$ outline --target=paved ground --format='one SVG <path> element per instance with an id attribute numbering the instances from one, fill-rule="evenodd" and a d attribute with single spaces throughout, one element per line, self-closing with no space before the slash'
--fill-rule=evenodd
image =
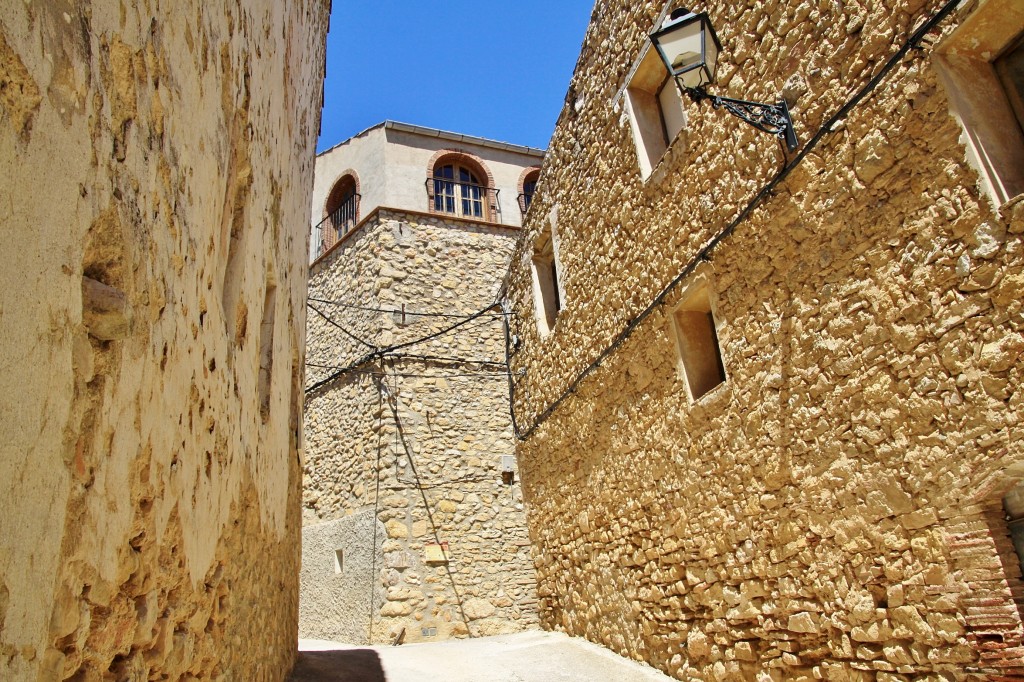
<path id="1" fill-rule="evenodd" d="M 648 666 L 620 657 L 601 647 L 578 638 L 571 638 L 561 633 L 533 631 L 509 635 L 431 643 L 407 644 L 395 647 L 389 646 L 360 647 L 316 640 L 300 640 L 300 655 L 289 682 L 666 682 L 672 679 Z"/>

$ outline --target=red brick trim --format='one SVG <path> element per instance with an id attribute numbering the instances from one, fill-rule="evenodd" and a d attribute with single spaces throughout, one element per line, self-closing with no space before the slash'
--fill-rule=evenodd
<path id="1" fill-rule="evenodd" d="M 355 202 L 356 220 L 357 224 L 359 220 L 360 198 L 360 182 L 357 174 L 353 169 L 349 168 L 338 175 L 336 180 L 327 194 L 322 211 L 321 223 L 330 215 L 329 207 L 336 194 L 343 186 L 350 177 L 354 183 L 356 197 Z M 338 242 L 338 236 L 334 228 L 328 229 L 325 225 L 321 230 L 321 234 L 326 248 L 328 249 Z"/>
<path id="2" fill-rule="evenodd" d="M 945 529 L 946 543 L 949 550 L 952 573 L 945 586 L 927 586 L 932 592 L 949 591 L 957 593 L 967 641 L 978 657 L 974 672 L 982 672 L 1001 680 L 1024 680 L 1024 613 L 1024 589 L 1019 562 L 1010 537 L 1000 497 L 967 509 L 962 517 L 951 519 Z"/>
<path id="3" fill-rule="evenodd" d="M 517 192 L 516 201 L 521 213 L 525 215 L 524 204 L 524 195 L 525 183 L 531 176 L 536 175 L 539 179 L 540 166 L 532 166 L 527 168 L 523 169 L 519 177 L 517 185 Z"/>
<path id="4" fill-rule="evenodd" d="M 347 175 L 351 176 L 354 181 L 356 194 L 361 194 L 359 175 L 353 169 L 349 168 L 338 175 L 329 192 L 327 193 L 322 210 L 321 220 L 327 218 L 328 214 L 327 208 L 333 195 Z M 357 221 L 358 219 L 358 205 L 357 207 Z"/>
<path id="5" fill-rule="evenodd" d="M 494 188 L 494 179 L 490 170 L 480 157 L 465 151 L 450 148 L 440 150 L 433 154 L 427 165 L 427 173 L 432 176 L 435 168 L 438 165 L 443 161 L 457 162 L 478 171 L 481 176 L 486 177 L 486 185 L 490 188 Z"/>
<path id="6" fill-rule="evenodd" d="M 535 173 L 539 175 L 541 168 L 540 166 L 530 166 L 532 167 L 525 168 L 520 175 L 517 186 L 517 191 L 518 195 L 524 194 L 524 187 L 529 176 Z"/>

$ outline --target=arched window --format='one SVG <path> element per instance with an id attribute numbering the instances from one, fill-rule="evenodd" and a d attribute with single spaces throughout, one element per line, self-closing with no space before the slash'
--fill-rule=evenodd
<path id="1" fill-rule="evenodd" d="M 466 218 L 488 221 L 496 220 L 497 205 L 496 195 L 491 174 L 479 159 L 469 154 L 453 150 L 442 150 L 437 152 L 428 164 L 426 185 L 430 211 Z"/>
<path id="2" fill-rule="evenodd" d="M 436 166 L 434 172 L 434 211 L 450 213 L 466 217 L 484 219 L 485 213 L 486 186 L 482 184 L 478 175 L 464 165 L 453 163 Z"/>
<path id="3" fill-rule="evenodd" d="M 524 215 L 531 205 L 539 177 L 540 169 L 532 169 L 527 171 L 523 177 L 519 199 L 520 210 Z"/>
<path id="4" fill-rule="evenodd" d="M 353 174 L 345 174 L 337 181 L 328 196 L 325 207 L 326 216 L 321 224 L 321 253 L 338 241 L 354 227 L 358 221 L 359 200 L 360 196 L 357 190 L 357 181 Z"/>

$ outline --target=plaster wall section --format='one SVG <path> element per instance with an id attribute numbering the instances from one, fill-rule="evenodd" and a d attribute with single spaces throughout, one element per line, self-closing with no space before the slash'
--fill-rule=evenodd
<path id="1" fill-rule="evenodd" d="M 435 137 L 393 129 L 387 129 L 387 162 L 389 181 L 387 197 L 390 206 L 414 210 L 427 211 L 429 206 L 425 184 L 428 177 L 428 166 L 435 153 L 444 150 L 458 151 L 472 155 L 480 161 L 490 173 L 494 188 L 498 189 L 497 202 L 498 212 L 493 221 L 504 225 L 521 226 L 522 214 L 517 200 L 519 179 L 524 168 L 541 165 L 542 152 L 526 153 L 495 148 L 491 146 L 457 141 L 441 137 Z M 480 178 L 481 184 L 488 184 L 488 178 Z"/>
<path id="2" fill-rule="evenodd" d="M 319 112 L 328 6 L 320 2 L 276 3 L 254 0 L 240 3 L 181 2 L 171 6 L 113 2 L 8 4 L 0 11 L 0 201 L 8 258 L 0 278 L 0 413 L 0 678 L 13 680 L 196 678 L 281 679 L 293 661 L 297 619 L 301 420 L 307 242 L 305 232 Z"/>
<path id="3" fill-rule="evenodd" d="M 544 182 L 512 261 L 508 294 L 522 348 L 512 357 L 512 373 L 524 372 L 512 402 L 525 438 L 517 447 L 537 571 L 542 623 L 649 662 L 679 679 L 1019 679 L 1022 674 L 1021 579 L 1001 500 L 1024 473 L 1020 432 L 1024 338 L 1024 209 L 1019 196 L 993 207 L 970 161 L 936 68 L 934 47 L 982 3 L 966 3 L 904 60 L 711 252 L 701 251 L 774 176 L 783 160 L 778 142 L 724 113 L 686 101 L 688 123 L 644 181 L 621 93 L 629 71 L 662 9 L 661 3 L 599 0 L 544 166 Z M 804 143 L 862 86 L 940 3 L 903 0 L 884 4 L 705 2 L 724 45 L 715 92 L 769 103 L 784 93 Z M 726 380 L 695 402 L 688 396 L 672 314 L 697 277 L 709 285 Z M 542 338 L 535 320 L 531 264 L 535 242 L 556 225 L 563 306 L 549 335 Z"/>
<path id="4" fill-rule="evenodd" d="M 308 363 L 328 366 L 318 379 L 307 381 L 306 444 L 303 515 L 307 535 L 367 513 L 383 524 L 382 556 L 371 584 L 359 581 L 345 588 L 353 599 L 367 601 L 372 590 L 380 592 L 368 629 L 352 623 L 363 616 L 345 613 L 319 622 L 319 632 L 348 637 L 355 626 L 365 642 L 389 642 L 404 630 L 405 642 L 512 632 L 536 626 L 536 594 L 519 480 L 506 484 L 501 475 L 502 456 L 514 455 L 504 365 L 504 322 L 497 307 L 470 319 L 493 305 L 517 235 L 515 229 L 382 209 L 354 234 L 313 266 L 310 293 L 328 299 L 360 299 L 362 309 L 336 306 L 331 313 L 335 321 L 379 350 L 417 342 L 364 363 L 355 371 L 337 372 L 358 363 L 367 351 L 328 322 L 310 317 Z M 329 613 L 330 592 L 312 583 L 302 589 L 303 612 Z M 331 557 L 312 544 L 304 549 L 303 565 L 324 565 Z M 372 526 L 359 526 L 367 532 L 354 541 L 373 547 Z M 428 554 L 428 544 L 438 551 L 446 543 L 448 560 Z M 320 341 L 334 333 L 336 341 Z"/>
<path id="5" fill-rule="evenodd" d="M 381 162 L 384 157 L 385 134 L 381 126 L 375 126 L 317 155 L 312 197 L 311 226 L 315 226 L 328 216 L 325 209 L 330 191 L 347 170 L 355 171 L 359 180 L 359 219 L 363 218 L 379 206 L 388 205 L 387 190 L 389 181 L 385 165 Z"/>
<path id="6" fill-rule="evenodd" d="M 384 594 L 377 574 L 384 565 L 382 546 L 387 534 L 383 524 L 376 519 L 371 510 L 303 528 L 303 546 L 308 560 L 303 562 L 300 581 L 302 594 L 318 594 L 322 598 L 301 600 L 300 605 L 300 629 L 306 637 L 353 643 L 368 642 L 370 637 L 371 615 L 382 605 Z"/>

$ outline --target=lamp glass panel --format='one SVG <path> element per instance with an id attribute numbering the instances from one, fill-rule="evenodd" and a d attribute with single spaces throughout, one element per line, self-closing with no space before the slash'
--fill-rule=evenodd
<path id="1" fill-rule="evenodd" d="M 709 24 L 705 32 L 705 61 L 704 68 L 706 69 L 705 80 L 702 84 L 714 83 L 716 77 L 717 60 L 719 55 L 717 38 L 714 34 L 714 29 Z"/>
<path id="2" fill-rule="evenodd" d="M 667 61 L 672 75 L 677 76 L 692 70 L 697 70 L 704 61 L 702 31 L 702 23 L 698 16 L 694 15 L 692 20 L 683 19 L 669 30 L 659 35 L 658 40 L 660 49 Z"/>

